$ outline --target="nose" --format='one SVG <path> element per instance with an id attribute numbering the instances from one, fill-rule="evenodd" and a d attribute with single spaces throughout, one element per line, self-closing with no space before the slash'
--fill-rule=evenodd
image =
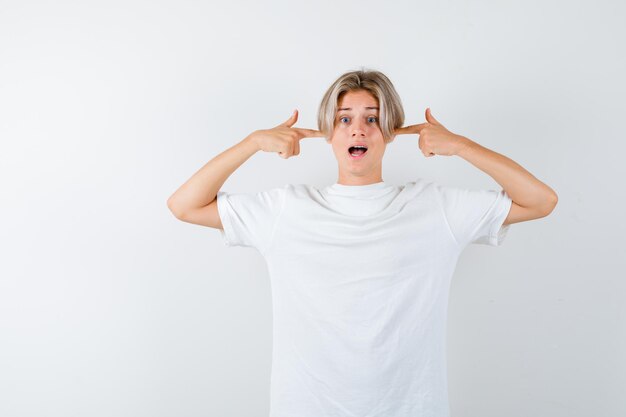
<path id="1" fill-rule="evenodd" d="M 361 122 L 357 121 L 352 124 L 352 135 L 353 137 L 358 136 L 365 136 L 365 130 L 362 125 Z"/>

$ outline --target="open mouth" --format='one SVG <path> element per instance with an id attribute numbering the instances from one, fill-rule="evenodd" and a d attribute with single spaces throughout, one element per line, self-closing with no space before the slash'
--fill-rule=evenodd
<path id="1" fill-rule="evenodd" d="M 363 146 L 353 146 L 348 149 L 349 154 L 353 157 L 355 158 L 359 158 L 363 156 L 367 151 L 367 147 Z"/>

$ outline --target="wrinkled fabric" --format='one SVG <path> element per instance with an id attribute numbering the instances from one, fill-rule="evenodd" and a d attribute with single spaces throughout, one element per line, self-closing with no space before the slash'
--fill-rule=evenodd
<path id="1" fill-rule="evenodd" d="M 265 258 L 271 283 L 273 310 L 273 346 L 270 397 L 270 417 L 449 417 L 446 360 L 446 322 L 450 282 L 460 253 L 470 243 L 500 246 L 510 225 L 502 225 L 513 202 L 503 190 L 471 190 L 444 186 L 420 179 L 398 186 L 382 182 L 357 186 L 335 184 L 321 188 L 303 184 L 290 184 L 254 193 L 217 192 L 217 205 L 222 224 L 221 235 L 226 246 L 244 246 L 256 248 Z"/>

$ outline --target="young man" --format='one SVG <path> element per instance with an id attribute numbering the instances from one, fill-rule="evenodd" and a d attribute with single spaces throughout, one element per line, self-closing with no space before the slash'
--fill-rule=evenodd
<path id="1" fill-rule="evenodd" d="M 470 242 L 500 246 L 511 223 L 546 217 L 557 204 L 556 193 L 511 159 L 483 147 L 468 138 L 449 131 L 426 110 L 426 123 L 403 127 L 404 115 L 399 97 L 389 79 L 378 71 L 351 71 L 338 78 L 324 95 L 318 115 L 318 130 L 295 128 L 297 110 L 287 121 L 271 129 L 255 131 L 239 143 L 215 157 L 174 193 L 167 204 L 179 220 L 220 229 L 225 245 L 254 247 L 265 257 L 271 280 L 274 332 L 270 417 L 371 416 L 397 417 L 404 416 L 449 416 L 446 370 L 446 316 L 450 281 L 460 254 Z M 289 184 L 251 194 L 219 191 L 224 181 L 256 151 L 276 152 L 285 159 L 300 153 L 299 142 L 304 137 L 323 137 L 331 144 L 338 163 L 338 183 L 319 189 L 306 184 Z M 426 157 L 441 155 L 461 157 L 494 178 L 503 190 L 470 190 L 443 186 L 420 179 L 397 187 L 382 180 L 382 160 L 387 145 L 399 134 L 419 134 L 419 148 Z"/>

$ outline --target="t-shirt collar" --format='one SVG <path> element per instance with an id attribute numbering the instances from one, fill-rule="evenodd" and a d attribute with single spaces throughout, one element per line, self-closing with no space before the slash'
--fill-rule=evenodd
<path id="1" fill-rule="evenodd" d="M 347 185 L 336 183 L 327 187 L 328 192 L 332 194 L 339 195 L 366 196 L 377 194 L 381 191 L 384 191 L 388 189 L 393 187 L 392 185 L 382 181 L 380 182 L 363 185 Z"/>

